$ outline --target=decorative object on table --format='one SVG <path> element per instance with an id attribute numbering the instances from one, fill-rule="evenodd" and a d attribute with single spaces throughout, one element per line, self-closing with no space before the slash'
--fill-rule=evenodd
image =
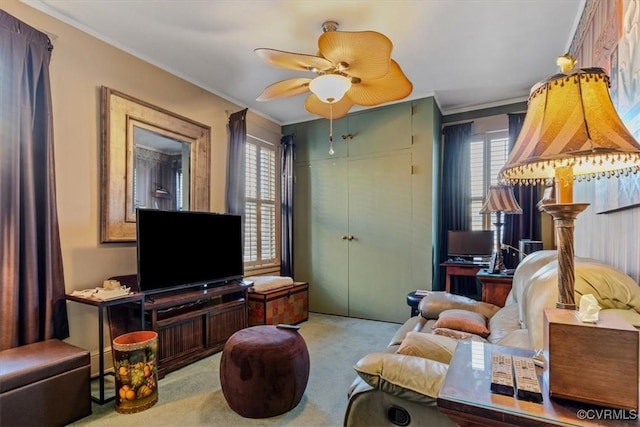
<path id="1" fill-rule="evenodd" d="M 481 214 L 485 214 L 496 213 L 496 222 L 494 223 L 497 233 L 497 255 L 495 259 L 495 265 L 489 267 L 489 272 L 503 272 L 505 268 L 502 252 L 501 229 L 504 224 L 502 221 L 502 213 L 509 214 L 521 214 L 522 210 L 516 201 L 511 187 L 504 185 L 491 185 L 484 204 L 480 211 Z"/>
<path id="2" fill-rule="evenodd" d="M 580 301 L 578 313 L 578 317 L 580 321 L 584 322 L 593 323 L 597 323 L 599 318 L 599 313 L 601 309 L 596 299 L 593 294 L 586 294 L 581 296 Z"/>
<path id="3" fill-rule="evenodd" d="M 118 280 L 111 279 L 110 279 L 103 281 L 103 289 L 108 290 L 112 290 L 119 289 L 123 286 L 122 285 Z"/>
<path id="4" fill-rule="evenodd" d="M 116 393 L 115 406 L 118 413 L 136 413 L 152 407 L 158 400 L 158 377 L 157 366 L 158 334 L 153 331 L 137 331 L 118 336 L 112 342 L 115 375 Z"/>
<path id="5" fill-rule="evenodd" d="M 268 86 L 258 97 L 257 101 L 266 101 L 303 94 L 309 94 L 305 102 L 305 109 L 310 113 L 330 119 L 330 131 L 329 135 L 330 147 L 329 154 L 333 155 L 332 120 L 345 116 L 355 104 L 368 107 L 406 98 L 414 88 L 399 66 L 390 56 L 394 45 L 385 35 L 374 31 L 346 32 L 337 30 L 339 24 L 334 21 L 325 21 L 322 26 L 323 33 L 318 40 L 318 55 L 294 53 L 265 48 L 255 49 L 256 54 L 267 63 L 291 70 L 316 73 L 315 78 L 298 77 L 281 81 Z M 344 139 L 354 137 L 347 134 Z"/>
<path id="6" fill-rule="evenodd" d="M 528 109 L 522 129 L 506 164 L 499 173 L 500 182 L 525 185 L 545 183 L 549 179 L 554 179 L 556 188 L 556 202 L 542 204 L 542 209 L 553 216 L 555 223 L 559 265 L 558 284 L 559 295 L 556 307 L 576 310 L 574 291 L 575 278 L 574 267 L 574 219 L 589 205 L 584 203 L 573 203 L 573 180 L 616 177 L 640 172 L 640 146 L 624 125 L 615 110 L 609 94 L 609 78 L 603 68 L 572 69 L 576 59 L 568 54 L 558 58 L 557 62 L 563 71 L 533 86 L 528 103 Z"/>
<path id="7" fill-rule="evenodd" d="M 131 292 L 131 288 L 121 285 L 117 287 L 111 287 L 114 285 L 108 284 L 109 288 L 99 288 L 101 287 L 87 289 L 83 290 L 76 290 L 71 293 L 71 295 L 76 296 L 83 298 L 95 298 L 102 301 L 107 301 L 120 298 L 126 297 L 132 294 Z"/>

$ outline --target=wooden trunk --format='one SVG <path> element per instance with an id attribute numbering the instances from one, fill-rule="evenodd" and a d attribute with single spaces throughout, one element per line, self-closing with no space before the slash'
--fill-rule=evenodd
<path id="1" fill-rule="evenodd" d="M 564 309 L 544 309 L 544 337 L 545 373 L 549 382 L 549 394 L 553 397 L 630 410 L 638 410 L 638 400 L 639 370 L 638 364 L 639 350 L 639 331 L 615 313 L 604 311 L 599 312 L 599 321 L 595 324 L 581 322 L 577 316 L 577 311 Z"/>
<path id="2" fill-rule="evenodd" d="M 275 324 L 296 324 L 308 320 L 308 282 L 294 282 L 293 286 L 282 289 L 276 289 L 265 292 L 251 292 L 248 294 L 249 326 Z"/>

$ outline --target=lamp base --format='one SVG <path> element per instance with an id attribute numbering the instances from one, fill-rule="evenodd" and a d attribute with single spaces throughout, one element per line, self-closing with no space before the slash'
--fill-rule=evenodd
<path id="1" fill-rule="evenodd" d="M 560 302 L 556 302 L 556 308 L 560 309 L 575 310 L 577 309 L 577 305 L 575 304 L 569 304 Z"/>
<path id="2" fill-rule="evenodd" d="M 575 276 L 574 265 L 574 222 L 578 214 L 585 210 L 590 205 L 585 203 L 576 203 L 574 204 L 547 204 L 542 207 L 544 211 L 548 213 L 553 217 L 556 231 L 556 237 L 558 248 L 558 297 L 557 308 L 575 310 L 576 306 L 574 292 Z"/>

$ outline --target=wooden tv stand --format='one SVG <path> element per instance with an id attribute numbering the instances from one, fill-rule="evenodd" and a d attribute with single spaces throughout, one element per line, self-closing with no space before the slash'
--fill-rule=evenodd
<path id="1" fill-rule="evenodd" d="M 145 329 L 156 331 L 158 335 L 158 374 L 161 379 L 167 373 L 222 350 L 226 341 L 233 333 L 248 326 L 247 293 L 248 287 L 236 281 L 221 286 L 205 289 L 189 289 L 155 294 L 147 296 L 144 303 L 145 317 Z"/>

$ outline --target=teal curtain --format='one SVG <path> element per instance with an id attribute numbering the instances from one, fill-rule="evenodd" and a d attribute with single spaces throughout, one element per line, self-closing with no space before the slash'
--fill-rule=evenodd
<path id="1" fill-rule="evenodd" d="M 227 190 L 226 194 L 227 212 L 233 214 L 244 215 L 245 211 L 245 194 L 246 180 L 245 176 L 246 164 L 246 140 L 247 136 L 246 125 L 246 115 L 248 108 L 231 114 L 229 118 L 229 148 L 227 174 Z"/>
<path id="2" fill-rule="evenodd" d="M 0 9 L 0 243 L 0 350 L 54 338 L 65 339 L 69 333 L 56 197 L 52 108 L 49 66 L 53 47 L 47 35 L 27 25 Z"/>
<path id="3" fill-rule="evenodd" d="M 293 201 L 294 149 L 294 135 L 286 135 L 281 138 L 281 167 L 282 167 L 281 180 L 281 275 L 286 276 L 293 277 L 293 235 L 294 205 Z"/>
<path id="4" fill-rule="evenodd" d="M 522 215 L 504 215 L 505 223 L 502 235 L 503 243 L 518 248 L 520 239 L 541 240 L 541 216 L 539 211 L 536 206 L 539 198 L 537 186 L 532 186 L 518 185 L 513 188 L 515 197 L 522 209 Z M 525 117 L 525 113 L 512 113 L 508 114 L 509 132 L 509 152 L 512 149 L 522 128 Z M 506 268 L 511 269 L 515 268 L 519 261 L 519 254 L 512 250 L 507 250 L 503 257 Z"/>
<path id="5" fill-rule="evenodd" d="M 444 267 L 439 267 L 440 263 L 448 260 L 447 235 L 449 230 L 469 230 L 471 226 L 470 202 L 471 196 L 470 151 L 470 140 L 472 129 L 472 122 L 460 124 L 445 126 L 443 130 L 444 140 L 443 144 L 441 185 L 440 192 L 440 213 L 441 225 L 439 237 L 440 254 L 433 259 L 439 271 L 439 283 L 432 285 L 443 291 L 446 276 Z M 475 279 L 468 281 L 463 278 L 453 278 L 452 289 L 458 285 L 464 286 L 465 290 L 470 293 L 475 293 Z"/>

